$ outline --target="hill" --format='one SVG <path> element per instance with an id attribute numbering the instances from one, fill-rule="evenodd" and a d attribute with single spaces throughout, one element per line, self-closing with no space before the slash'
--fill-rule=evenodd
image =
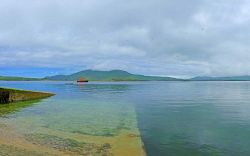
<path id="1" fill-rule="evenodd" d="M 0 81 L 38 81 L 42 79 L 35 78 L 31 78 L 19 77 L 5 76 L 0 76 Z"/>
<path id="2" fill-rule="evenodd" d="M 250 81 L 250 75 L 240 76 L 216 77 L 202 76 L 200 76 L 189 79 L 179 79 L 171 77 L 150 76 L 139 75 L 130 73 L 122 70 L 101 71 L 95 70 L 85 70 L 79 72 L 68 75 L 60 75 L 50 76 L 43 78 L 28 78 L 24 77 L 4 76 L 0 76 L 0 81 L 39 81 L 43 80 L 62 81 L 75 81 L 81 78 L 82 77 L 84 77 L 90 81 Z"/>
<path id="3" fill-rule="evenodd" d="M 238 76 L 222 77 L 209 77 L 207 76 L 195 77 L 189 80 L 194 81 L 250 81 L 250 76 L 246 75 L 247 76 Z"/>
<path id="4" fill-rule="evenodd" d="M 83 77 L 90 81 L 172 81 L 181 80 L 179 79 L 178 79 L 170 77 L 166 77 L 150 76 L 138 75 L 132 74 L 122 70 L 101 71 L 94 70 L 86 70 L 68 75 L 59 75 L 47 77 L 44 78 L 48 80 L 67 81 L 75 81 L 82 77 Z"/>

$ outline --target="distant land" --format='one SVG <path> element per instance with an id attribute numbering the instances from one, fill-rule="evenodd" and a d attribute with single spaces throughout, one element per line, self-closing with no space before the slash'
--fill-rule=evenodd
<path id="1" fill-rule="evenodd" d="M 122 70 L 101 71 L 93 70 L 85 70 L 83 71 L 82 71 L 68 75 L 59 75 L 47 77 L 43 78 L 46 80 L 65 81 L 75 81 L 83 77 L 90 81 L 173 81 L 182 80 L 180 79 L 169 77 L 150 76 L 148 76 L 132 74 Z"/>
<path id="2" fill-rule="evenodd" d="M 43 80 L 41 79 L 35 78 L 31 78 L 19 77 L 5 76 L 0 76 L 0 81 L 34 81 Z"/>
<path id="3" fill-rule="evenodd" d="M 192 81 L 250 81 L 250 76 L 246 75 L 244 76 L 237 76 L 221 77 L 210 77 L 206 76 L 196 77 L 189 79 Z"/>
<path id="4" fill-rule="evenodd" d="M 4 76 L 0 76 L 0 81 L 40 81 L 44 80 L 55 81 L 75 81 L 83 77 L 90 81 L 250 81 L 250 76 L 247 75 L 243 76 L 234 76 L 222 77 L 218 77 L 200 76 L 188 79 L 180 79 L 171 77 L 151 76 L 140 75 L 136 74 L 132 74 L 126 71 L 120 70 L 103 71 L 93 70 L 85 70 L 78 72 L 68 75 L 62 75 L 48 76 L 44 78 L 34 78 L 18 77 Z"/>

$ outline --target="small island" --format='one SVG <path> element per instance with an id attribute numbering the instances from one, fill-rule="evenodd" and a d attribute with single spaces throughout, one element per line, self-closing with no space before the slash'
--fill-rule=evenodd
<path id="1" fill-rule="evenodd" d="M 0 104 L 4 104 L 16 102 L 23 101 L 39 99 L 49 97 L 54 95 L 56 94 L 44 92 L 38 92 L 22 90 L 6 88 L 0 88 Z"/>

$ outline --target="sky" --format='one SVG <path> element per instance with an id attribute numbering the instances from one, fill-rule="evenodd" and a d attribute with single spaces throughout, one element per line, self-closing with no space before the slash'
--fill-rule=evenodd
<path id="1" fill-rule="evenodd" d="M 119 69 L 138 74 L 181 77 L 210 76 L 250 75 L 250 0 L 244 0 L 123 0 L 10 0 L 0 0 L 0 75 L 39 77 L 60 74 L 67 74 L 86 69 L 103 70 Z"/>

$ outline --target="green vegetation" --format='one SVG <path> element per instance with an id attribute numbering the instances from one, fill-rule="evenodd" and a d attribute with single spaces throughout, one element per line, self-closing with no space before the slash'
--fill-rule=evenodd
<path id="1" fill-rule="evenodd" d="M 138 75 L 132 74 L 125 71 L 120 70 L 104 71 L 86 70 L 69 75 L 58 75 L 44 78 L 48 80 L 63 81 L 75 81 L 81 78 L 81 77 L 85 77 L 87 80 L 92 81 L 172 81 L 181 80 L 176 78 L 166 77 L 150 76 Z"/>
<path id="2" fill-rule="evenodd" d="M 22 148 L 15 147 L 15 146 L 0 144 L 0 155 L 3 156 L 44 156 L 44 153 L 40 153 L 37 151 L 30 151 L 26 149 Z M 52 154 L 46 153 L 46 156 L 56 156 L 58 155 L 54 155 Z"/>
<path id="3" fill-rule="evenodd" d="M 32 100 L 44 98 L 49 97 L 55 95 L 51 93 L 37 92 L 21 90 L 6 88 L 0 88 L 0 104 L 3 104 L 8 103 L 21 101 Z"/>
<path id="4" fill-rule="evenodd" d="M 37 81 L 42 80 L 37 78 L 32 78 L 18 77 L 3 76 L 0 76 L 0 80 L 3 81 Z"/>
<path id="5" fill-rule="evenodd" d="M 14 104 L 6 105 L 1 105 L 0 103 L 0 116 L 2 116 L 12 113 L 19 111 L 26 107 L 28 107 L 39 102 L 41 100 L 32 100 L 30 101 L 26 101 L 18 102 Z"/>
<path id="6" fill-rule="evenodd" d="M 202 77 L 195 77 L 189 80 L 194 81 L 250 81 L 250 76 L 238 76 L 222 77 L 211 77 L 206 76 Z"/>
<path id="7" fill-rule="evenodd" d="M 71 139 L 67 138 L 62 138 L 57 136 L 44 134 L 28 134 L 30 135 L 26 135 L 26 139 L 34 144 L 36 144 L 44 146 L 52 147 L 57 150 L 59 150 L 65 152 L 71 152 L 75 154 L 73 155 L 82 155 L 91 156 L 93 155 L 109 156 L 113 155 L 109 152 L 109 150 L 111 147 L 112 146 L 108 143 L 105 143 L 101 145 L 97 145 L 93 143 L 89 143 L 81 142 Z"/>

